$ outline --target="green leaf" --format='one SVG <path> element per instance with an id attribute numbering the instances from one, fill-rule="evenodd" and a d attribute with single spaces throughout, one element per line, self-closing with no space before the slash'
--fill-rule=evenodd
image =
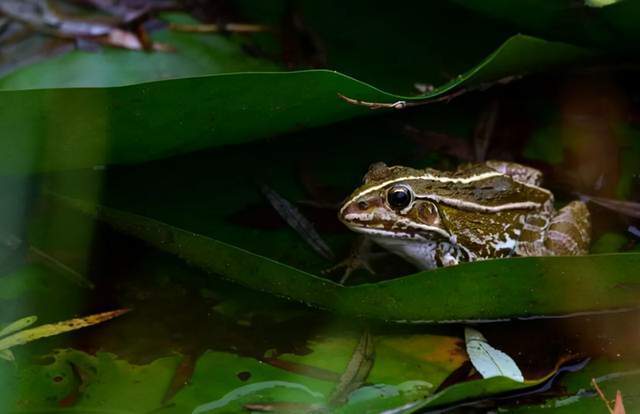
<path id="1" fill-rule="evenodd" d="M 239 73 L 170 80 L 118 87 L 98 88 L 69 88 L 34 90 L 0 90 L 0 129 L 11 138 L 0 145 L 0 172 L 24 172 L 100 166 L 115 163 L 136 163 L 207 148 L 252 141 L 303 128 L 310 128 L 370 113 L 370 109 L 349 104 L 339 99 L 337 94 L 368 101 L 391 103 L 401 99 L 413 100 L 439 96 L 458 88 L 471 88 L 506 77 L 585 59 L 591 55 L 587 50 L 568 45 L 518 35 L 509 39 L 497 50 L 470 70 L 422 97 L 408 97 L 393 95 L 339 73 L 327 70 L 317 70 L 283 73 Z"/>
<path id="2" fill-rule="evenodd" d="M 537 257 L 502 259 L 471 263 L 416 274 L 383 282 L 346 287 L 234 246 L 142 216 L 69 198 L 54 196 L 66 205 L 106 222 L 116 230 L 141 239 L 160 250 L 176 255 L 194 266 L 249 287 L 310 305 L 349 315 L 400 322 L 432 322 L 497 319 L 503 318 L 564 315 L 579 312 L 593 312 L 636 307 L 640 302 L 636 291 L 625 287 L 637 285 L 640 277 L 635 270 L 640 264 L 640 253 L 594 255 L 570 257 Z"/>
<path id="3" fill-rule="evenodd" d="M 112 354 L 98 352 L 95 356 L 71 349 L 56 351 L 47 363 L 28 363 L 24 360 L 17 362 L 20 369 L 16 369 L 8 364 L 0 364 L 0 407 L 6 412 L 54 412 L 115 414 L 148 412 L 157 409 L 179 361 L 177 356 L 160 358 L 147 365 L 134 365 L 118 358 Z"/>

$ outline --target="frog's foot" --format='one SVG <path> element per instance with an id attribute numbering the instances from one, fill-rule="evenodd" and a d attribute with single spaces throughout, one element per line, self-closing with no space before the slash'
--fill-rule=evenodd
<path id="1" fill-rule="evenodd" d="M 544 246 L 549 255 L 583 255 L 588 253 L 591 236 L 590 212 L 582 201 L 573 201 L 566 206 L 559 210 L 557 214 L 553 217 L 547 230 L 544 241 Z"/>
<path id="2" fill-rule="evenodd" d="M 458 265 L 460 261 L 461 252 L 448 243 L 440 243 L 436 249 L 435 257 L 438 267 L 446 267 Z"/>
<path id="3" fill-rule="evenodd" d="M 371 265 L 371 260 L 375 253 L 372 253 L 371 242 L 368 238 L 362 237 L 353 247 L 348 257 L 322 272 L 324 274 L 330 274 L 336 272 L 337 270 L 344 269 L 341 277 L 339 283 L 344 284 L 353 272 L 359 269 L 364 269 L 373 275 L 376 274 Z"/>

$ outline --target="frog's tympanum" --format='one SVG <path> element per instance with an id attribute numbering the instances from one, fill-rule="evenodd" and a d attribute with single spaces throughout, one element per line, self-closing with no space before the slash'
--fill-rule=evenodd
<path id="1" fill-rule="evenodd" d="M 589 211 L 583 202 L 575 200 L 556 212 L 553 194 L 541 186 L 542 173 L 536 169 L 513 163 L 498 161 L 489 161 L 482 164 L 468 164 L 451 173 L 430 169 L 419 170 L 400 166 L 389 167 L 382 163 L 373 164 L 364 178 L 364 184 L 353 193 L 340 209 L 339 219 L 351 229 L 370 237 L 377 243 L 423 269 L 454 265 L 463 262 L 514 256 L 577 255 L 587 254 L 590 241 L 591 224 Z"/>

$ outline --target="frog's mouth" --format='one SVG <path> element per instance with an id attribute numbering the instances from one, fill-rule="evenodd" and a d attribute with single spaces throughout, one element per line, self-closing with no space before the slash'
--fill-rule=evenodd
<path id="1" fill-rule="evenodd" d="M 403 218 L 399 218 L 393 221 L 377 220 L 371 217 L 371 219 L 361 218 L 347 218 L 340 220 L 353 231 L 375 237 L 392 238 L 421 241 L 428 240 L 450 240 L 453 236 L 445 230 L 441 228 L 424 224 L 415 223 Z"/>

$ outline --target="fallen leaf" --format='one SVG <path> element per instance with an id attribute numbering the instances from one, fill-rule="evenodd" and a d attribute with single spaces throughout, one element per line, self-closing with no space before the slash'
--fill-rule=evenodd
<path id="1" fill-rule="evenodd" d="M 515 381 L 524 382 L 524 378 L 520 370 L 512 358 L 503 352 L 494 348 L 488 344 L 485 337 L 477 330 L 470 328 L 465 328 L 465 334 L 466 348 L 471 362 L 476 370 L 481 374 L 483 378 L 500 377 L 506 377 Z"/>

